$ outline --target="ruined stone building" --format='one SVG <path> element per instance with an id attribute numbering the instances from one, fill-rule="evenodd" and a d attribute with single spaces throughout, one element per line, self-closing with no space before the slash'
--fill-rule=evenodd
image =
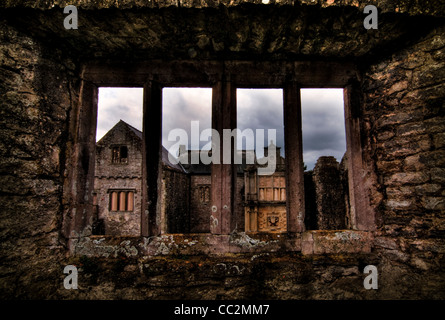
<path id="1" fill-rule="evenodd" d="M 287 232 L 286 202 L 285 160 L 280 154 L 280 147 L 273 146 L 276 151 L 275 157 L 270 160 L 275 161 L 275 169 L 272 174 L 262 175 L 258 175 L 258 164 L 252 165 L 245 169 L 244 177 L 244 181 L 245 199 L 244 203 L 245 213 L 245 232 Z M 266 150 L 266 154 L 270 151 Z"/>
<path id="2" fill-rule="evenodd" d="M 78 28 L 65 28 L 63 7 L 69 2 L 58 0 L 34 1 L 0 1 L 0 297 L 8 299 L 445 299 L 445 5 L 443 1 L 391 0 L 270 0 L 267 5 L 258 0 L 180 0 L 69 1 L 78 8 Z M 237 127 L 237 88 L 282 88 L 283 98 L 285 158 L 279 160 L 283 168 L 271 176 L 259 176 L 252 167 L 223 162 L 205 167 L 173 166 L 162 160 L 169 156 L 161 146 L 163 87 L 189 87 L 212 88 L 211 127 L 219 133 Z M 305 88 L 343 88 L 347 152 L 340 163 L 330 158 L 320 158 L 312 173 L 305 173 L 302 152 L 301 90 Z M 143 87 L 143 133 L 121 123 L 95 146 L 99 87 Z M 64 266 L 78 266 L 78 290 L 64 289 Z M 370 264 L 378 269 L 378 289 L 364 289 L 364 268 Z M 378 29 L 364 28 L 365 6 L 371 4 L 378 8 Z"/>
<path id="3" fill-rule="evenodd" d="M 95 211 L 92 234 L 99 235 L 139 236 L 141 232 L 142 192 L 142 132 L 121 120 L 96 143 L 93 203 Z M 206 233 L 210 232 L 211 174 L 211 165 L 201 163 L 192 164 L 193 153 L 200 154 L 198 150 L 186 150 L 184 145 L 180 150 L 177 164 L 172 163 L 169 159 L 167 150 L 163 147 L 161 161 L 162 174 L 161 197 L 161 233 Z M 284 159 L 280 154 L 280 148 L 274 146 L 277 160 L 273 174 L 259 175 L 255 158 L 250 166 L 246 160 L 246 151 L 238 151 L 241 155 L 242 163 L 237 166 L 237 193 L 235 207 L 238 212 L 244 212 L 245 218 L 244 232 L 286 232 L 286 218 L 284 168 Z M 268 153 L 267 146 L 264 152 Z"/>
<path id="4" fill-rule="evenodd" d="M 142 137 L 141 132 L 121 120 L 100 140 L 96 144 L 93 203 L 96 209 L 96 214 L 93 234 L 128 235 L 140 235 L 140 220 L 142 204 L 141 194 L 142 190 L 141 177 L 142 179 Z"/>

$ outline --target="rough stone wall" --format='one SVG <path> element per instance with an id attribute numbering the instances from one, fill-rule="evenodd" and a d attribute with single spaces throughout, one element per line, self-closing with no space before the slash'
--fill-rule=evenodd
<path id="1" fill-rule="evenodd" d="M 94 190 L 97 194 L 98 204 L 98 219 L 104 220 L 105 234 L 109 235 L 138 236 L 141 234 L 142 182 L 142 160 L 141 139 L 132 132 L 123 122 L 119 122 L 97 143 L 96 149 Z M 129 189 L 134 190 L 134 210 L 130 212 L 123 212 L 119 211 L 115 212 L 110 211 L 110 189 Z M 112 163 L 112 146 L 126 146 L 128 151 L 127 163 Z"/>
<path id="2" fill-rule="evenodd" d="M 142 174 L 142 140 L 129 130 L 127 126 L 122 122 L 120 122 L 100 140 L 96 146 L 96 157 L 95 176 L 100 177 L 130 177 L 141 178 Z M 112 146 L 127 146 L 128 154 L 127 163 L 112 163 Z"/>
<path id="3" fill-rule="evenodd" d="M 75 107 L 77 99 L 76 92 L 80 84 L 74 76 L 77 72 L 72 61 L 56 48 L 48 50 L 37 41 L 19 32 L 1 21 L 0 26 L 0 199 L 0 290 L 2 298 L 11 297 L 22 297 L 35 298 L 50 297 L 54 293 L 47 284 L 55 281 L 60 273 L 59 258 L 65 253 L 64 240 L 59 238 L 64 203 L 62 197 L 62 193 L 65 174 L 65 162 L 71 146 L 69 134 L 68 120 L 72 117 L 71 110 Z"/>
<path id="4" fill-rule="evenodd" d="M 162 212 L 167 224 L 166 229 L 166 233 L 186 233 L 190 232 L 190 211 L 189 198 L 190 178 L 184 173 L 164 166 L 162 174 L 163 175 L 162 182 Z"/>
<path id="5" fill-rule="evenodd" d="M 306 5 L 326 7 L 349 6 L 358 7 L 362 9 L 369 4 L 373 4 L 379 7 L 382 12 L 393 12 L 407 13 L 412 15 L 421 14 L 429 14 L 435 16 L 443 16 L 445 9 L 445 5 L 439 0 L 431 0 L 426 2 L 421 0 L 402 0 L 395 3 L 391 0 L 373 0 L 362 2 L 355 0 L 344 0 L 340 1 L 332 0 L 269 0 L 270 5 L 286 6 L 293 5 Z M 87 9 L 118 8 L 124 9 L 129 8 L 161 8 L 173 6 L 188 8 L 216 8 L 222 5 L 224 6 L 231 7 L 247 4 L 254 4 L 258 5 L 262 4 L 262 0 L 216 0 L 212 1 L 200 0 L 153 0 L 149 1 L 133 0 L 123 0 L 119 1 L 109 0 L 72 0 L 68 3 L 74 5 Z M 33 1 L 31 0 L 6 0 L 0 4 L 0 7 L 26 7 L 44 9 L 50 9 L 56 6 L 62 7 L 68 4 L 66 0 Z"/>
<path id="6" fill-rule="evenodd" d="M 417 43 L 371 65 L 366 71 L 362 85 L 363 91 L 363 125 L 371 143 L 369 155 L 376 164 L 376 170 L 383 198 L 379 203 L 379 229 L 376 233 L 375 250 L 381 253 L 383 261 L 388 262 L 383 271 L 394 276 L 386 279 L 395 286 L 403 279 L 410 279 L 411 285 L 395 295 L 396 298 L 404 295 L 407 290 L 413 290 L 420 295 L 440 296 L 439 291 L 443 292 L 445 275 L 443 271 L 445 248 L 444 240 L 445 234 L 444 220 L 445 216 L 445 98 L 445 33 L 443 27 L 432 32 Z"/>
<path id="7" fill-rule="evenodd" d="M 98 206 L 98 218 L 104 221 L 105 235 L 138 236 L 141 234 L 141 215 L 142 201 L 141 178 L 136 178 L 108 177 L 110 178 L 95 178 L 95 192 L 97 192 Z M 109 189 L 123 189 L 134 190 L 134 211 L 116 211 L 114 212 L 109 210 L 110 206 L 110 194 Z"/>
<path id="8" fill-rule="evenodd" d="M 0 297 L 5 298 L 104 298 L 109 299 L 142 298 L 212 298 L 340 299 L 344 298 L 415 299 L 444 299 L 444 169 L 444 106 L 444 30 L 439 28 L 421 41 L 402 50 L 390 45 L 396 52 L 387 57 L 363 66 L 363 140 L 367 145 L 365 159 L 376 165 L 380 193 L 371 196 L 379 214 L 378 229 L 375 233 L 372 254 L 306 256 L 289 254 L 282 257 L 275 254 L 230 257 L 156 258 L 126 256 L 120 250 L 115 257 L 105 258 L 68 257 L 64 240 L 60 233 L 62 212 L 71 205 L 62 193 L 72 150 L 72 140 L 78 128 L 75 116 L 79 89 L 76 66 L 67 54 L 56 49 L 62 38 L 54 29 L 43 46 L 36 39 L 22 33 L 2 21 L 0 31 L 0 86 L 2 95 L 0 113 L 1 208 L 0 241 Z M 423 13 L 443 16 L 443 5 L 438 2 L 402 1 L 401 5 L 411 14 Z M 78 264 L 80 273 L 80 290 L 63 290 L 63 267 L 68 264 Z M 369 264 L 376 265 L 379 271 L 379 290 L 364 291 L 362 268 Z M 50 19 L 41 19 L 47 23 L 35 22 L 26 15 L 22 18 L 31 22 L 20 30 L 35 31 L 42 37 L 52 25 Z M 55 1 L 6 1 L 1 6 L 21 6 L 50 8 Z M 90 46 L 90 37 L 97 29 L 92 28 L 88 36 L 80 35 L 72 44 L 81 39 L 79 46 L 72 46 L 73 50 L 83 50 Z M 354 38 L 354 33 L 346 32 L 333 47 L 349 54 L 342 37 Z M 263 30 L 252 34 L 254 47 L 264 47 Z M 320 45 L 298 53 L 324 55 Z M 286 46 L 275 46 L 286 52 L 300 39 L 291 33 L 295 41 Z M 397 12 L 392 1 L 381 1 L 383 8 L 392 7 L 391 12 Z M 388 35 L 382 32 L 379 37 L 368 37 L 370 43 Z M 329 51 L 328 57 L 336 57 L 337 50 Z M 209 40 L 214 48 L 219 48 L 219 42 Z M 317 30 L 318 25 L 314 24 L 308 37 Z M 366 46 L 357 55 L 369 52 Z M 95 7 L 97 2 L 82 2 Z M 173 34 L 174 30 L 168 30 L 162 35 Z M 270 34 L 268 40 L 275 39 L 276 34 Z M 361 47 L 362 42 L 356 42 L 354 48 Z M 167 53 L 158 48 L 157 54 Z M 90 47 L 95 51 L 100 45 Z M 239 20 L 244 22 L 245 14 Z M 60 26 L 60 19 L 54 25 Z"/>
<path id="9" fill-rule="evenodd" d="M 211 186 L 211 175 L 191 175 L 190 178 L 190 232 L 197 233 L 210 232 L 210 223 L 211 205 L 211 201 L 207 202 L 201 202 L 201 198 L 199 192 L 199 186 Z"/>
<path id="10" fill-rule="evenodd" d="M 222 299 L 249 299 L 253 300 L 262 299 L 282 300 L 291 299 L 374 299 L 378 297 L 377 290 L 363 290 L 363 265 L 376 263 L 376 257 L 371 255 L 351 255 L 333 256 L 323 259 L 303 258 L 298 255 L 281 256 L 268 254 L 213 258 L 198 256 L 170 256 L 147 259 L 136 259 L 132 257 L 104 258 L 84 257 L 73 257 L 69 262 L 79 266 L 79 290 L 59 289 L 58 294 L 62 299 L 154 299 L 158 300 L 171 299 L 217 300 Z"/>
<path id="11" fill-rule="evenodd" d="M 319 157 L 313 171 L 313 177 L 315 190 L 317 230 L 327 230 L 344 229 L 346 225 L 345 190 L 343 188 L 342 181 L 339 168 L 339 164 L 334 157 Z"/>

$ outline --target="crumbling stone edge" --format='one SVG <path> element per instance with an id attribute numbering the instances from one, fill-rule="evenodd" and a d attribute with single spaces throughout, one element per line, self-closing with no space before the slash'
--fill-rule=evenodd
<path id="1" fill-rule="evenodd" d="M 106 258 L 152 256 L 185 255 L 204 255 L 215 256 L 227 254 L 250 253 L 258 254 L 269 253 L 300 252 L 304 255 L 359 253 L 371 253 L 373 238 L 372 232 L 351 230 L 315 230 L 297 234 L 270 234 L 235 232 L 229 235 L 215 235 L 207 233 L 197 234 L 167 234 L 151 237 L 131 237 L 95 235 L 74 238 L 70 239 L 70 254 L 74 256 L 102 257 Z"/>

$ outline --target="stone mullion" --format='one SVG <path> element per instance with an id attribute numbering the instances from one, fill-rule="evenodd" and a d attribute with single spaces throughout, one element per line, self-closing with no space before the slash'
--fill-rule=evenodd
<path id="1" fill-rule="evenodd" d="M 305 231 L 304 220 L 305 213 L 304 192 L 304 174 L 302 148 L 302 132 L 300 87 L 296 82 L 292 82 L 285 85 L 284 90 L 284 123 L 285 139 L 286 187 L 287 231 L 291 233 L 298 233 Z"/>
<path id="2" fill-rule="evenodd" d="M 94 182 L 95 158 L 95 145 L 96 127 L 98 90 L 97 86 L 90 82 L 84 80 L 81 85 L 79 106 L 78 113 L 76 117 L 77 125 L 77 131 L 75 135 L 75 144 L 73 155 L 73 166 L 70 179 L 71 183 L 70 191 L 73 204 L 70 213 L 64 217 L 63 226 L 63 232 L 67 238 L 76 237 L 82 234 L 86 235 L 85 231 L 92 220 L 94 212 L 93 200 Z"/>
<path id="3" fill-rule="evenodd" d="M 162 116 L 162 87 L 154 81 L 148 81 L 144 86 L 143 111 L 143 146 L 142 193 L 143 204 L 141 216 L 141 236 L 151 236 L 160 234 L 160 226 L 156 223 L 161 219 L 156 219 L 160 213 L 159 204 L 160 194 L 159 196 L 160 189 L 159 172 L 160 174 Z"/>
<path id="4" fill-rule="evenodd" d="M 234 206 L 234 191 L 235 185 L 234 180 L 236 176 L 233 161 L 235 149 L 233 140 L 231 142 L 232 160 L 230 164 L 224 164 L 222 160 L 223 158 L 223 129 L 234 129 L 236 126 L 236 89 L 230 81 L 220 81 L 213 87 L 212 110 L 212 128 L 216 130 L 219 134 L 220 140 L 219 146 L 220 156 L 219 163 L 212 163 L 212 167 L 211 171 L 212 175 L 212 200 L 210 226 L 211 233 L 216 234 L 229 234 L 232 227 L 232 217 Z"/>
<path id="5" fill-rule="evenodd" d="M 353 229 L 366 231 L 375 230 L 375 213 L 371 207 L 368 193 L 371 182 L 367 181 L 370 175 L 369 171 L 363 158 L 363 151 L 361 138 L 360 115 L 361 106 L 360 89 L 357 84 L 350 84 L 344 90 L 345 124 L 347 149 L 346 152 L 347 158 L 350 212 L 351 227 Z"/>

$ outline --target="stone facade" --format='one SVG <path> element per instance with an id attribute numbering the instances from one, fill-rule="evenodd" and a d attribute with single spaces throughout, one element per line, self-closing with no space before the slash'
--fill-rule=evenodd
<path id="1" fill-rule="evenodd" d="M 164 162 L 162 174 L 162 184 L 161 188 L 162 192 L 161 203 L 162 220 L 167 224 L 162 227 L 164 233 L 188 233 L 193 232 L 190 215 L 192 211 L 190 209 L 191 204 L 190 197 L 190 177 L 183 170 L 179 170 L 179 168 L 173 168 Z"/>
<path id="2" fill-rule="evenodd" d="M 280 154 L 280 147 L 273 146 L 276 151 L 275 158 L 272 158 L 275 163 L 275 169 L 273 174 L 261 175 L 258 172 L 258 164 L 248 167 L 245 171 L 245 199 L 244 203 L 245 213 L 245 228 L 246 232 L 262 232 L 283 233 L 287 231 L 286 196 L 285 168 L 284 159 Z M 265 149 L 265 154 L 267 155 L 271 146 Z"/>
<path id="3" fill-rule="evenodd" d="M 141 236 L 142 188 L 142 132 L 121 120 L 96 144 L 94 193 L 97 216 L 94 217 L 93 234 L 100 235 L 129 236 Z M 190 233 L 189 212 L 189 198 L 190 178 L 186 173 L 181 165 L 171 163 L 168 158 L 168 151 L 162 148 L 162 168 L 161 205 L 163 233 Z"/>
<path id="4" fill-rule="evenodd" d="M 97 198 L 97 219 L 98 223 L 103 223 L 105 229 L 103 234 L 110 235 L 135 236 L 139 236 L 141 231 L 140 225 L 141 219 L 142 197 L 142 139 L 141 132 L 121 120 L 100 140 L 96 144 L 94 193 Z M 115 204 L 111 203 L 115 200 Z"/>
<path id="5" fill-rule="evenodd" d="M 72 1 L 83 9 L 79 17 L 79 30 L 63 29 L 63 1 L 49 1 L 3 1 L 0 5 L 0 115 L 0 203 L 1 207 L 0 250 L 0 296 L 5 299 L 121 299 L 185 298 L 189 299 L 250 298 L 279 299 L 444 299 L 444 218 L 444 149 L 445 42 L 443 1 L 372 1 L 379 8 L 379 30 L 363 29 L 363 8 L 367 3 L 354 1 L 272 1 L 268 6 L 253 0 L 247 5 L 240 1 Z M 240 220 L 219 220 L 212 233 L 189 236 L 149 234 L 161 223 L 161 215 L 149 219 L 147 235 L 139 238 L 91 236 L 92 213 L 93 154 L 96 113 L 86 102 L 97 100 L 97 85 L 144 85 L 152 102 L 157 99 L 151 78 L 139 75 L 144 65 L 158 70 L 173 60 L 180 60 L 174 72 L 158 73 L 165 79 L 203 69 L 204 64 L 225 61 L 224 69 L 234 73 L 247 65 L 257 70 L 241 77 L 224 77 L 224 86 L 216 81 L 215 89 L 227 88 L 229 81 L 255 77 L 265 86 L 284 76 L 280 68 L 268 68 L 270 62 L 291 61 L 294 76 L 286 79 L 294 86 L 303 81 L 313 86 L 345 74 L 350 78 L 344 84 L 353 107 L 348 113 L 349 132 L 355 132 L 348 153 L 348 176 L 358 178 L 349 187 L 350 216 L 353 223 L 363 210 L 355 210 L 359 205 L 369 212 L 368 220 L 356 224 L 361 230 L 337 230 L 300 231 L 286 236 L 271 235 L 254 237 L 228 231 Z M 79 290 L 63 289 L 63 266 L 74 264 L 79 267 Z M 379 268 L 379 290 L 364 290 L 363 285 L 363 267 L 371 264 Z M 198 79 L 204 84 L 214 80 L 212 71 Z M 218 104 L 213 115 L 227 114 L 227 108 Z M 225 178 L 225 168 L 215 168 L 215 174 Z M 297 67 L 304 61 L 319 61 L 321 65 L 310 64 Z M 86 77 L 92 73 L 102 80 L 95 82 Z M 329 61 L 341 64 L 340 68 L 327 66 Z M 120 71 L 103 72 L 119 64 Z M 156 132 L 156 113 L 150 131 Z M 233 60 L 247 62 L 237 66 Z M 223 129 L 227 123 L 216 122 Z M 132 69 L 131 63 L 142 64 Z M 100 64 L 106 69 L 95 69 Z"/>
<path id="6" fill-rule="evenodd" d="M 211 178 L 210 174 L 202 174 L 200 175 L 192 175 L 190 178 L 190 191 L 191 195 L 190 208 L 190 232 L 195 233 L 206 233 L 210 232 L 210 221 L 209 221 L 211 206 Z"/>
<path id="7" fill-rule="evenodd" d="M 96 144 L 94 194 L 96 210 L 93 235 L 141 236 L 142 183 L 142 132 L 121 120 Z M 198 164 L 190 164 L 194 151 L 186 151 L 182 146 L 179 160 L 185 162 L 174 165 L 168 160 L 168 151 L 163 148 L 162 153 L 161 217 L 162 233 L 210 233 L 211 195 L 212 186 L 210 165 Z M 275 170 L 273 174 L 258 175 L 258 164 L 249 165 L 245 163 L 237 166 L 236 189 L 234 212 L 244 216 L 244 221 L 238 225 L 236 231 L 255 233 L 286 233 L 287 229 L 285 160 L 280 154 L 281 148 L 275 146 Z M 306 210 L 306 220 L 317 220 L 313 227 L 309 221 L 306 227 L 310 230 L 319 230 L 344 229 L 346 222 L 346 208 L 347 202 L 338 163 L 333 157 L 321 157 L 314 168 L 313 179 L 313 188 L 306 191 L 308 199 L 313 198 L 314 210 Z M 267 156 L 270 146 L 264 149 Z"/>

